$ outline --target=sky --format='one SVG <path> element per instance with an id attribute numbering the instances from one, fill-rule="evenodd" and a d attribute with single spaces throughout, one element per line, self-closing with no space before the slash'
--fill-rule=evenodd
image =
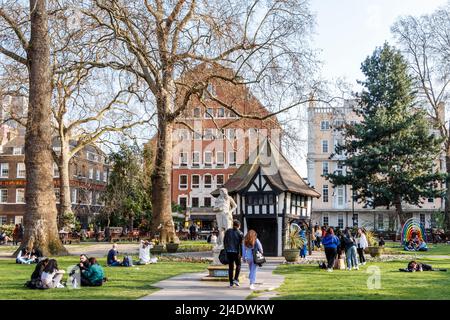
<path id="1" fill-rule="evenodd" d="M 448 0 L 310 0 L 310 9 L 316 17 L 316 24 L 312 47 L 320 51 L 319 59 L 323 62 L 321 74 L 324 79 L 332 82 L 338 79 L 343 79 L 350 84 L 357 86 L 356 80 L 362 80 L 363 76 L 360 70 L 361 63 L 373 52 L 375 48 L 382 45 L 386 41 L 395 45 L 395 41 L 391 33 L 390 28 L 400 16 L 411 15 L 417 16 L 430 13 L 445 4 Z M 307 176 L 306 163 L 306 145 L 303 155 L 292 162 L 303 178 Z M 306 126 L 307 122 L 302 122 L 301 126 Z M 301 128 L 302 132 L 307 132 L 306 128 Z"/>

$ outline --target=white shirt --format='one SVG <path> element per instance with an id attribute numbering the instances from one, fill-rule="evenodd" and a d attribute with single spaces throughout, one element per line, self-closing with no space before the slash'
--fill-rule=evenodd
<path id="1" fill-rule="evenodd" d="M 151 262 L 150 261 L 150 245 L 149 245 L 144 248 L 143 245 L 140 245 L 139 250 L 139 260 L 145 263 Z"/>
<path id="2" fill-rule="evenodd" d="M 360 237 L 356 238 L 358 247 L 364 249 L 368 247 L 368 244 L 367 239 L 365 235 L 366 234 L 361 234 Z"/>

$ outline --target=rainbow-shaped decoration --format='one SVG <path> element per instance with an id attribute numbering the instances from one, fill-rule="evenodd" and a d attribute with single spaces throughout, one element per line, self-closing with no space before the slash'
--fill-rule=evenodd
<path id="1" fill-rule="evenodd" d="M 403 226 L 402 233 L 402 243 L 405 243 L 412 239 L 413 235 L 413 234 L 417 234 L 420 240 L 425 242 L 426 238 L 426 235 L 424 226 L 418 221 L 414 218 L 411 218 L 407 220 Z"/>

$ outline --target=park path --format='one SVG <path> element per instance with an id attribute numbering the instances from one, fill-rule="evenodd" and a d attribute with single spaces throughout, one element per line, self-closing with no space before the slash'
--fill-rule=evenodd
<path id="1" fill-rule="evenodd" d="M 183 274 L 155 283 L 153 286 L 161 289 L 149 295 L 143 297 L 138 300 L 245 300 L 253 291 L 249 289 L 248 276 L 248 269 L 247 264 L 243 263 L 241 271 L 241 286 L 230 288 L 228 282 L 208 281 L 202 281 L 201 279 L 206 276 L 209 272 Z M 260 291 L 264 291 L 258 296 L 257 300 L 264 300 L 276 295 L 276 289 L 284 282 L 284 276 L 273 274 L 273 272 L 277 267 L 281 263 L 282 259 L 276 258 L 267 258 L 268 262 L 258 269 L 257 277 L 256 290 Z"/>

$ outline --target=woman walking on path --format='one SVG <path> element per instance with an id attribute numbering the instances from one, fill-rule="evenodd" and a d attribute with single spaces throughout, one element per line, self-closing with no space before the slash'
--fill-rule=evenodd
<path id="1" fill-rule="evenodd" d="M 303 245 L 300 250 L 300 257 L 302 258 L 306 258 L 307 250 L 307 243 L 305 226 L 303 225 L 301 225 L 300 229 L 299 236 L 303 244 Z"/>
<path id="2" fill-rule="evenodd" d="M 263 249 L 261 244 L 257 237 L 257 233 L 253 230 L 249 230 L 244 239 L 244 242 L 242 246 L 243 256 L 243 260 L 248 263 L 249 267 L 249 271 L 250 289 L 253 290 L 255 289 L 256 278 L 257 266 L 254 262 L 254 251 L 257 250 L 263 254 Z"/>
<path id="3" fill-rule="evenodd" d="M 347 270 L 351 270 L 352 268 L 356 270 L 358 270 L 359 269 L 356 255 L 357 255 L 356 245 L 356 241 L 349 229 L 346 229 L 344 233 L 344 238 L 343 236 L 345 247 L 345 251 L 347 263 Z"/>
<path id="4" fill-rule="evenodd" d="M 338 237 L 334 235 L 334 231 L 332 227 L 330 227 L 327 231 L 325 236 L 322 240 L 322 243 L 325 249 L 325 253 L 327 260 L 327 271 L 332 273 L 337 253 L 337 249 L 340 245 L 340 241 Z"/>
<path id="5" fill-rule="evenodd" d="M 356 240 L 357 242 L 357 251 L 359 258 L 359 263 L 360 261 L 361 265 L 365 265 L 366 264 L 366 260 L 364 256 L 364 251 L 368 246 L 368 242 L 365 233 L 363 229 L 359 228 Z"/>
<path id="6" fill-rule="evenodd" d="M 318 250 L 319 248 L 320 250 L 321 244 L 322 234 L 322 230 L 317 226 L 315 228 L 315 234 L 316 240 L 315 244 Z"/>

